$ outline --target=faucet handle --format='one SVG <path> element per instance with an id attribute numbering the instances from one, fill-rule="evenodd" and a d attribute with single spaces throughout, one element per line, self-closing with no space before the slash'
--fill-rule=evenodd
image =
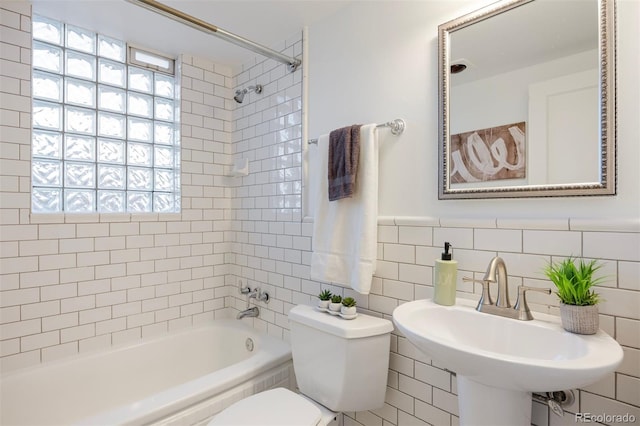
<path id="1" fill-rule="evenodd" d="M 251 292 L 251 288 L 248 286 L 243 286 L 242 281 L 240 281 L 238 286 L 239 288 L 239 292 L 242 294 L 248 294 Z"/>
<path id="2" fill-rule="evenodd" d="M 494 304 L 490 294 L 490 280 L 481 280 L 465 277 L 461 279 L 465 282 L 471 282 L 478 283 L 482 284 L 483 288 L 482 294 L 480 299 L 476 308 L 477 310 L 481 310 L 483 305 L 492 305 Z"/>
<path id="3" fill-rule="evenodd" d="M 533 316 L 528 306 L 526 298 L 526 292 L 529 291 L 543 292 L 541 293 L 551 294 L 552 290 L 548 288 L 545 289 L 520 285 L 518 288 L 518 297 L 515 304 L 514 308 L 518 313 L 518 319 L 523 320 L 532 320 Z"/>
<path id="4" fill-rule="evenodd" d="M 264 301 L 262 302 L 268 303 L 270 298 L 269 293 L 258 288 L 257 290 L 258 292 L 256 299 L 259 301 Z"/>

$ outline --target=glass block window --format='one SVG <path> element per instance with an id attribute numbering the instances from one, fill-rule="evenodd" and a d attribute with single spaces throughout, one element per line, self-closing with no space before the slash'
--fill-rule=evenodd
<path id="1" fill-rule="evenodd" d="M 134 48 L 134 58 L 125 42 L 44 17 L 33 16 L 33 76 L 32 81 L 33 107 L 32 158 L 32 212 L 37 213 L 68 212 L 72 213 L 95 212 L 180 212 L 180 161 L 179 112 L 173 60 Z"/>

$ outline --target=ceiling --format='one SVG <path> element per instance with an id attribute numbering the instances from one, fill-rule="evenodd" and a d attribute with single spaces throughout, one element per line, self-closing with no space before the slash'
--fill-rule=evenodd
<path id="1" fill-rule="evenodd" d="M 547 0 L 532 2 L 509 10 L 451 32 L 450 49 L 450 63 L 463 63 L 469 65 L 465 71 L 452 77 L 452 85 L 462 84 L 518 69 L 535 65 L 587 51 L 596 51 L 598 44 L 598 4 L 596 0 L 564 1 Z M 593 56 L 592 67 L 597 66 L 597 51 Z M 573 70 L 563 70 L 567 74 Z"/>
<path id="2" fill-rule="evenodd" d="M 518 68 L 564 56 L 597 45 L 597 1 L 572 1 L 544 0 L 531 3 L 452 33 L 452 61 L 463 59 L 472 66 L 454 79 L 453 84 L 460 84 L 500 72 Z M 184 53 L 209 58 L 219 64 L 228 65 L 236 69 L 257 55 L 251 51 L 192 28 L 123 0 L 32 0 L 34 13 L 66 22 L 172 56 Z M 273 47 L 290 37 L 298 35 L 302 29 L 337 13 L 342 9 L 360 0 L 158 0 L 162 3 L 264 46 Z M 484 47 L 509 59 L 498 61 L 479 47 Z"/>
<path id="3" fill-rule="evenodd" d="M 122 0 L 33 0 L 33 13 L 59 20 L 173 56 L 185 53 L 212 59 L 217 63 L 237 67 L 254 57 L 255 53 L 232 44 Z M 350 4 L 349 0 L 326 1 L 322 0 L 288 1 L 256 0 L 161 0 L 162 3 L 262 45 L 271 47 L 299 33 L 303 27 L 332 15 Z"/>

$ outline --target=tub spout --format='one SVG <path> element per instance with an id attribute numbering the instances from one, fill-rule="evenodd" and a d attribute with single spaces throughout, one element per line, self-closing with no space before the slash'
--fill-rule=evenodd
<path id="1" fill-rule="evenodd" d="M 249 308 L 239 312 L 237 315 L 237 319 L 241 319 L 245 317 L 258 317 L 259 315 L 259 311 L 258 307 L 254 306 L 254 307 Z"/>

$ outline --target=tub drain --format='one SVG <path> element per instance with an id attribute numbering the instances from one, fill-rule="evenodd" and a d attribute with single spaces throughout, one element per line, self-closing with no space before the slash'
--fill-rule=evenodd
<path id="1" fill-rule="evenodd" d="M 254 347 L 254 343 L 252 339 L 251 338 L 247 338 L 245 342 L 245 346 L 248 351 L 253 351 Z"/>

